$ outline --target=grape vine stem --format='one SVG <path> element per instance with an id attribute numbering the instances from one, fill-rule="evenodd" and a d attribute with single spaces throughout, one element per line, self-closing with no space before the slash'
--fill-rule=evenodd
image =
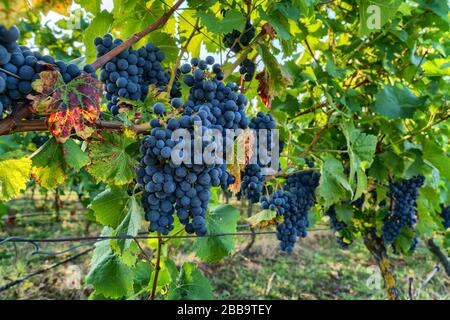
<path id="1" fill-rule="evenodd" d="M 162 241 L 161 237 L 158 238 L 157 251 L 156 255 L 157 253 L 156 259 L 154 276 L 153 281 L 152 289 L 150 297 L 150 300 L 154 300 L 155 298 L 157 286 L 159 272 L 161 268 L 160 265 L 161 255 Z M 158 231 L 158 236 L 160 236 L 159 232 Z"/>
<path id="2" fill-rule="evenodd" d="M 376 232 L 373 230 L 369 230 L 364 236 L 364 243 L 366 247 L 375 259 L 377 263 L 379 268 L 386 287 L 387 298 L 390 300 L 399 300 L 400 296 L 399 292 L 397 288 L 393 268 L 389 260 L 386 249 L 382 239 L 376 236 Z"/>

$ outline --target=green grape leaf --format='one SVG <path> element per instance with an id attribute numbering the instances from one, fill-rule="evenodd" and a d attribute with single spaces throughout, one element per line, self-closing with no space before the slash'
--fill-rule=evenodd
<path id="1" fill-rule="evenodd" d="M 314 13 L 315 0 L 293 0 L 292 2 L 299 7 L 301 14 L 302 14 L 306 17 L 311 17 Z"/>
<path id="2" fill-rule="evenodd" d="M 258 225 L 266 223 L 273 220 L 276 216 L 276 211 L 267 209 L 265 209 L 255 214 L 248 218 L 247 219 L 248 223 L 253 226 L 258 226 Z"/>
<path id="3" fill-rule="evenodd" d="M 299 4 L 294 1 L 287 1 L 283 2 L 273 3 L 273 8 L 279 11 L 287 19 L 298 20 L 300 17 L 300 11 Z"/>
<path id="4" fill-rule="evenodd" d="M 335 210 L 338 220 L 345 222 L 346 224 L 350 224 L 352 222 L 353 216 L 353 209 L 351 205 L 340 204 L 335 206 Z"/>
<path id="5" fill-rule="evenodd" d="M 91 14 L 96 15 L 100 12 L 101 8 L 101 0 L 75 0 L 75 2 L 79 4 L 82 8 L 88 12 L 93 13 Z"/>
<path id="6" fill-rule="evenodd" d="M 397 118 L 408 118 L 412 116 L 416 110 L 421 104 L 423 100 L 412 93 L 404 84 L 398 84 L 394 86 L 390 85 L 385 85 L 383 89 L 376 94 L 375 99 L 374 111 L 380 114 L 392 119 Z"/>
<path id="7" fill-rule="evenodd" d="M 177 278 L 179 273 L 175 264 L 176 263 L 166 257 L 162 257 L 160 263 L 160 270 L 158 274 L 157 285 L 156 290 L 157 294 L 159 292 L 163 294 L 167 293 L 167 287 L 168 287 L 175 282 Z M 150 280 L 151 285 L 154 282 L 155 270 L 152 273 Z"/>
<path id="8" fill-rule="evenodd" d="M 124 189 L 114 186 L 107 189 L 96 196 L 93 200 L 89 207 L 94 213 L 94 215 L 97 221 L 104 225 L 115 229 L 120 225 L 127 213 L 125 209 L 128 202 L 130 198 L 128 194 Z"/>
<path id="9" fill-rule="evenodd" d="M 321 175 L 319 187 L 317 189 L 317 193 L 319 197 L 323 199 L 325 208 L 327 208 L 333 204 L 337 203 L 343 200 L 349 199 L 353 195 L 352 188 L 347 179 L 344 173 L 344 169 L 340 161 L 335 158 L 331 156 L 325 156 L 323 159 L 324 162 L 321 169 Z"/>
<path id="10" fill-rule="evenodd" d="M 16 159 L 8 159 L 0 161 L 0 200 L 9 200 L 21 194 L 22 190 L 26 190 L 26 184 L 30 178 L 32 161 L 27 157 Z"/>
<path id="11" fill-rule="evenodd" d="M 187 1 L 190 8 L 196 8 L 200 10 L 204 10 L 209 8 L 213 6 L 218 0 L 189 0 Z"/>
<path id="12" fill-rule="evenodd" d="M 219 261 L 224 257 L 230 254 L 234 247 L 235 243 L 235 236 L 222 236 L 220 237 L 201 237 L 197 238 L 194 246 L 197 256 L 201 258 L 204 261 L 211 263 Z M 239 211 L 230 205 L 226 205 L 220 204 L 220 205 L 212 207 L 206 217 L 206 226 L 209 234 L 232 233 L 236 232 L 237 222 L 239 218 Z"/>
<path id="13" fill-rule="evenodd" d="M 450 180 L 449 158 L 446 152 L 445 152 L 434 142 L 421 137 L 420 140 L 422 144 L 422 150 L 423 158 L 430 163 L 439 170 L 441 176 L 445 177 L 446 179 Z"/>
<path id="14" fill-rule="evenodd" d="M 106 256 L 112 252 L 110 244 L 110 240 L 105 240 L 103 241 L 99 241 L 95 243 L 95 248 L 92 257 L 90 265 L 90 268 L 93 269 L 99 264 L 99 262 L 103 260 Z M 113 235 L 113 229 L 112 229 L 108 227 L 104 227 L 101 232 L 100 236 L 105 237 L 109 237 Z"/>
<path id="15" fill-rule="evenodd" d="M 86 277 L 86 283 L 91 284 L 95 287 L 96 293 L 108 298 L 118 298 L 126 296 L 133 291 L 133 272 L 131 268 L 123 262 L 117 254 L 110 252 L 103 256 L 91 269 L 89 273 Z"/>
<path id="16" fill-rule="evenodd" d="M 33 175 L 36 181 L 42 186 L 49 189 L 64 182 L 66 178 L 66 172 L 64 165 L 63 153 L 61 148 L 62 144 L 58 144 L 54 138 L 51 138 L 40 148 L 32 155 L 33 165 Z"/>
<path id="17" fill-rule="evenodd" d="M 83 41 L 85 45 L 86 49 L 86 57 L 87 61 L 91 62 L 91 61 L 95 60 L 96 54 L 96 49 L 94 44 L 94 40 L 96 36 L 102 35 L 110 31 L 113 21 L 113 15 L 106 10 L 102 10 L 99 14 L 96 14 L 94 19 L 91 22 L 89 26 L 83 33 Z M 95 2 L 94 0 L 90 2 Z"/>
<path id="18" fill-rule="evenodd" d="M 218 17 L 212 12 L 197 12 L 196 16 L 200 17 L 202 24 L 207 28 L 209 32 L 217 34 L 226 33 L 232 32 L 234 30 L 243 31 L 245 24 L 245 18 L 242 13 L 235 9 L 227 10 L 225 17 L 222 19 Z"/>
<path id="19" fill-rule="evenodd" d="M 360 35 L 365 36 L 369 35 L 372 32 L 381 30 L 381 27 L 385 24 L 394 16 L 402 2 L 401 0 L 359 0 L 359 4 L 360 26 L 359 31 Z"/>
<path id="20" fill-rule="evenodd" d="M 143 215 L 143 210 L 138 201 L 135 197 L 130 197 L 126 206 L 125 210 L 128 211 L 120 224 L 117 228 L 115 235 L 118 236 L 136 236 L 139 230 L 141 222 L 141 218 Z M 120 239 L 116 241 L 121 253 L 128 249 L 133 239 Z"/>
<path id="21" fill-rule="evenodd" d="M 178 278 L 172 282 L 169 288 L 169 293 L 167 298 L 170 300 L 212 300 L 213 298 L 212 287 L 207 278 L 206 279 L 203 275 L 196 267 L 193 263 L 184 263 L 181 268 Z"/>
<path id="22" fill-rule="evenodd" d="M 134 288 L 134 292 L 138 292 L 148 287 L 150 283 L 151 276 L 154 269 L 150 262 L 146 260 L 140 260 L 142 261 L 138 261 L 133 269 L 134 273 L 134 283 L 133 281 Z"/>
<path id="23" fill-rule="evenodd" d="M 33 164 L 32 174 L 35 179 L 40 185 L 48 189 L 64 182 L 71 169 L 78 171 L 88 163 L 89 161 L 88 155 L 82 151 L 81 147 L 72 139 L 67 140 L 64 144 L 57 143 L 54 137 L 53 137 L 40 148 L 31 156 Z"/>
<path id="24" fill-rule="evenodd" d="M 446 59 L 439 59 L 429 60 L 424 63 L 423 62 L 422 68 L 424 72 L 424 75 L 432 77 L 437 77 L 450 76 L 450 59 L 448 58 Z"/>
<path id="25" fill-rule="evenodd" d="M 442 223 L 440 214 L 441 212 L 439 193 L 430 186 L 425 186 L 419 189 L 419 193 L 420 195 L 417 201 L 418 220 L 415 227 L 421 236 L 425 235 L 432 236 L 433 232 L 438 231 Z"/>
<path id="26" fill-rule="evenodd" d="M 78 171 L 86 165 L 89 161 L 89 157 L 73 139 L 69 139 L 67 142 L 62 145 L 63 158 L 64 158 L 66 164 L 71 168 Z"/>
<path id="27" fill-rule="evenodd" d="M 415 236 L 414 232 L 412 229 L 408 227 L 404 227 L 401 232 L 399 236 L 394 240 L 394 245 L 398 252 L 405 254 L 407 254 L 410 250 L 413 240 Z"/>
<path id="28" fill-rule="evenodd" d="M 121 135 L 112 133 L 104 132 L 103 135 L 104 141 L 99 141 L 91 142 L 88 147 L 88 152 L 92 162 L 87 168 L 87 171 L 97 180 L 109 184 L 121 185 L 126 184 L 132 181 L 135 174 L 133 168 L 137 161 L 126 152 L 127 147 L 134 143 L 134 138 L 125 134 Z"/>
<path id="29" fill-rule="evenodd" d="M 374 158 L 377 141 L 377 137 L 373 135 L 368 135 L 355 128 L 354 123 L 350 121 L 342 124 L 342 130 L 347 140 L 347 147 L 350 159 L 350 170 L 349 177 L 351 186 L 354 182 L 356 185 L 356 190 L 354 194 L 354 199 L 358 199 L 367 188 L 367 177 L 365 172 L 371 165 Z M 357 175 L 357 181 L 354 181 L 355 171 Z"/>
<path id="30" fill-rule="evenodd" d="M 437 0 L 415 0 L 420 6 L 426 9 L 432 10 L 433 12 L 447 22 L 448 20 L 448 14 L 449 8 L 448 3 L 447 1 Z"/>
<path id="31" fill-rule="evenodd" d="M 185 17 L 185 19 L 180 19 L 178 25 L 178 32 L 181 37 L 188 38 L 191 34 L 193 32 L 196 20 L 194 16 L 190 14 L 190 10 L 185 9 L 179 13 Z M 198 57 L 200 54 L 200 50 L 203 39 L 203 36 L 196 34 L 191 40 L 186 48 L 187 52 L 191 54 L 192 57 Z"/>

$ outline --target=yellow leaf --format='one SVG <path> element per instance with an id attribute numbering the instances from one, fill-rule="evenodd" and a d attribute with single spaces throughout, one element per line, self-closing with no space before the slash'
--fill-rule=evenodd
<path id="1" fill-rule="evenodd" d="M 20 194 L 22 190 L 25 190 L 27 183 L 30 177 L 31 166 L 32 162 L 30 158 L 24 157 L 26 158 L 15 159 L 11 159 L 0 161 L 0 200 L 8 200 L 13 198 Z"/>

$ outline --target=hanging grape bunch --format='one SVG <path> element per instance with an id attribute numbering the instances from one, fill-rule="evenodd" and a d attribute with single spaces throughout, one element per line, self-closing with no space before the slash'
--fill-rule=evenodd
<path id="1" fill-rule="evenodd" d="M 416 201 L 419 194 L 419 189 L 424 183 L 424 176 L 420 176 L 409 179 L 405 179 L 392 183 L 389 187 L 388 197 L 393 197 L 393 208 L 385 218 L 383 221 L 382 232 L 384 241 L 389 244 L 395 240 L 401 232 L 403 228 L 407 226 L 413 230 L 414 230 L 414 226 L 417 221 L 417 205 Z"/>
<path id="2" fill-rule="evenodd" d="M 156 117 L 150 121 L 151 133 L 143 138 L 140 149 L 142 156 L 140 160 L 141 167 L 138 171 L 138 183 L 144 188 L 143 203 L 146 214 L 146 218 L 150 223 L 150 232 L 156 231 L 162 234 L 168 234 L 173 228 L 175 211 L 180 222 L 184 225 L 187 232 L 202 235 L 207 234 L 205 216 L 211 194 L 211 188 L 219 186 L 225 187 L 229 184 L 234 182 L 234 178 L 226 170 L 226 163 L 218 164 L 193 163 L 194 154 L 190 155 L 190 163 L 174 163 L 172 156 L 175 147 L 191 145 L 193 150 L 195 125 L 199 125 L 202 136 L 201 149 L 203 155 L 206 148 L 216 145 L 220 141 L 214 141 L 204 135 L 207 129 L 216 129 L 223 133 L 228 129 L 245 129 L 249 125 L 244 109 L 248 101 L 246 97 L 238 92 L 239 88 L 233 83 L 224 84 L 222 69 L 219 64 L 214 64 L 214 58 L 209 56 L 204 60 L 192 59 L 190 64 L 183 64 L 180 69 L 184 83 L 190 87 L 189 96 L 183 104 L 182 98 L 173 98 L 170 103 L 172 108 L 166 108 L 163 103 L 158 102 L 153 107 L 153 112 Z M 179 128 L 188 130 L 191 135 L 191 140 L 187 141 L 181 138 L 172 138 L 172 133 Z M 227 144 L 234 141 L 223 141 Z"/>
<path id="3" fill-rule="evenodd" d="M 443 206 L 442 208 L 441 217 L 442 215 L 442 220 L 444 228 L 445 229 L 449 229 L 450 227 L 450 206 Z"/>
<path id="4" fill-rule="evenodd" d="M 248 82 L 252 80 L 256 71 L 256 67 L 255 63 L 251 60 L 246 58 L 240 63 L 240 67 L 239 71 L 240 73 L 243 77 L 244 81 L 246 81 Z"/>
<path id="5" fill-rule="evenodd" d="M 43 55 L 37 51 L 31 51 L 27 46 L 19 46 L 17 42 L 20 36 L 19 30 L 14 26 L 8 29 L 0 24 L 0 120 L 3 112 L 11 112 L 17 107 L 22 106 L 28 102 L 26 96 L 33 91 L 31 83 L 39 78 L 39 73 L 45 69 L 44 64 L 52 64 L 58 72 L 59 71 L 65 83 L 69 82 L 73 79 L 79 76 L 82 72 L 76 64 L 68 64 L 62 61 L 55 61 L 54 58 L 48 55 Z M 95 77 L 95 69 L 90 65 L 86 65 L 83 70 Z"/>
<path id="6" fill-rule="evenodd" d="M 243 34 L 241 31 L 235 29 L 229 33 L 224 35 L 223 40 L 224 45 L 232 51 L 236 53 L 241 52 L 242 48 L 248 46 L 253 38 L 255 37 L 255 29 L 250 20 L 247 20 Z"/>
<path id="7" fill-rule="evenodd" d="M 311 208 L 314 204 L 315 198 L 315 190 L 319 184 L 320 174 L 313 171 L 300 171 L 288 176 L 282 190 L 276 190 L 270 198 L 264 197 L 260 199 L 262 209 L 276 210 L 278 215 L 282 215 L 284 218 L 283 222 L 277 225 L 277 238 L 280 242 L 280 249 L 288 253 L 292 252 L 298 237 L 307 237 L 307 229 L 309 226 L 309 220 L 308 215 Z"/>
<path id="8" fill-rule="evenodd" d="M 244 196 L 252 203 L 257 203 L 261 196 L 263 191 L 263 187 L 264 177 L 261 172 L 261 168 L 259 164 L 253 163 L 254 164 L 249 164 L 244 168 L 243 177 L 241 182 L 240 191 L 238 197 Z"/>
<path id="9" fill-rule="evenodd" d="M 106 94 L 105 96 L 108 101 L 107 107 L 114 115 L 118 113 L 121 104 L 120 99 L 123 98 L 136 101 L 140 100 L 143 101 L 148 94 L 149 86 L 153 85 L 160 90 L 164 90 L 170 79 L 170 73 L 166 71 L 161 64 L 165 57 L 164 52 L 150 42 L 148 44 L 136 50 L 128 48 L 112 59 L 101 68 L 100 79 L 105 85 Z M 98 37 L 94 39 L 98 57 L 102 56 L 123 43 L 122 39 L 113 39 L 112 34 L 106 34 L 102 38 Z M 179 93 L 179 85 L 176 81 L 172 88 L 171 95 L 176 97 Z"/>

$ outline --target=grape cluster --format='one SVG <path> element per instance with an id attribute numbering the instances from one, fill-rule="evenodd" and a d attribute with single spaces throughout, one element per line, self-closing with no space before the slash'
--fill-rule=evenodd
<path id="1" fill-rule="evenodd" d="M 102 66 L 100 73 L 100 80 L 105 83 L 106 99 L 109 101 L 107 105 L 112 114 L 118 114 L 120 103 L 120 98 L 135 100 L 144 100 L 148 93 L 149 86 L 153 85 L 161 89 L 165 87 L 169 81 L 170 77 L 170 73 L 165 71 L 161 63 L 165 57 L 164 52 L 150 42 L 137 50 L 128 48 Z M 93 40 L 96 47 L 97 57 L 102 56 L 124 42 L 120 39 L 113 39 L 112 34 L 107 34 L 102 37 L 98 37 Z M 174 94 L 178 87 L 175 85 L 173 89 Z"/>
<path id="2" fill-rule="evenodd" d="M 278 238 L 281 242 L 280 245 L 281 249 L 289 253 L 293 248 L 292 235 L 296 235 L 298 237 L 306 237 L 309 224 L 308 214 L 315 201 L 315 190 L 319 184 L 320 174 L 313 171 L 299 171 L 287 177 L 284 187 L 284 189 L 292 195 L 292 209 L 285 213 L 283 222 L 277 226 L 277 234 Z"/>
<path id="3" fill-rule="evenodd" d="M 277 215 L 283 215 L 291 209 L 291 201 L 292 197 L 290 193 L 286 191 L 280 190 L 276 190 L 272 195 L 272 196 L 268 198 L 264 196 L 260 198 L 260 205 L 262 209 L 267 209 L 272 210 L 277 212 Z"/>
<path id="4" fill-rule="evenodd" d="M 183 76 L 183 82 L 190 88 L 188 99 L 182 107 L 181 98 L 176 108 L 183 108 L 183 115 L 180 120 L 187 119 L 186 117 L 194 115 L 200 118 L 203 125 L 210 129 L 215 129 L 220 131 L 224 137 L 224 141 L 217 141 L 218 146 L 224 153 L 224 159 L 226 156 L 226 151 L 233 146 L 234 141 L 227 141 L 226 129 L 247 129 L 249 121 L 245 113 L 245 108 L 248 103 L 248 100 L 245 95 L 239 92 L 239 87 L 234 83 L 230 82 L 226 84 L 223 83 L 224 74 L 220 65 L 216 63 L 213 57 L 209 56 L 204 61 L 197 58 L 192 59 L 190 64 L 183 64 L 180 69 Z M 227 172 L 225 163 L 222 167 L 221 186 L 224 189 L 235 182 L 235 177 Z"/>
<path id="5" fill-rule="evenodd" d="M 258 112 L 256 116 L 251 119 L 249 126 L 249 128 L 253 129 L 256 135 L 256 147 L 255 154 L 257 162 L 260 166 L 265 168 L 271 166 L 272 152 L 275 147 L 275 141 L 272 141 L 272 131 L 270 130 L 276 129 L 276 122 L 274 119 L 272 114 L 268 113 Z M 261 141 L 260 132 L 258 132 L 262 129 L 267 129 L 267 134 L 265 138 L 265 141 Z M 279 140 L 279 152 L 281 152 L 283 148 L 283 143 Z"/>
<path id="6" fill-rule="evenodd" d="M 443 225 L 445 229 L 449 229 L 450 227 L 450 206 L 443 206 L 441 213 L 442 218 L 443 222 Z"/>
<path id="7" fill-rule="evenodd" d="M 246 23 L 244 32 L 242 33 L 238 30 L 234 29 L 233 31 L 229 33 L 224 35 L 223 40 L 224 45 L 232 51 L 236 53 L 241 52 L 242 48 L 248 46 L 253 38 L 255 37 L 255 29 L 249 19 Z"/>
<path id="8" fill-rule="evenodd" d="M 335 207 L 333 206 L 332 206 L 327 210 L 326 215 L 328 215 L 330 219 L 330 223 L 331 227 L 336 234 L 337 232 L 336 240 L 339 245 L 344 249 L 348 249 L 349 245 L 349 244 L 343 241 L 343 237 L 340 233 L 341 230 L 347 227 L 346 223 L 338 219 L 336 215 Z"/>
<path id="9" fill-rule="evenodd" d="M 17 42 L 20 35 L 19 30 L 14 26 L 9 29 L 0 24 L 0 120 L 2 117 L 2 113 L 7 111 L 10 112 L 25 101 L 27 95 L 32 92 L 32 82 L 39 79 L 39 73 L 44 70 L 44 64 L 53 64 L 60 73 L 66 83 L 78 76 L 83 72 L 74 64 L 68 64 L 62 61 L 55 61 L 50 55 L 43 55 L 37 51 L 31 51 L 27 46 L 19 46 Z M 95 76 L 95 69 L 90 65 L 86 65 L 84 71 Z"/>
<path id="10" fill-rule="evenodd" d="M 244 196 L 252 203 L 257 203 L 259 200 L 263 191 L 263 185 L 264 177 L 261 173 L 261 167 L 257 164 L 249 164 L 244 168 L 243 177 L 241 183 L 240 189 L 239 196 Z"/>
<path id="11" fill-rule="evenodd" d="M 319 184 L 320 174 L 313 171 L 300 171 L 288 176 L 282 190 L 276 190 L 270 198 L 264 197 L 261 198 L 261 207 L 265 209 L 276 210 L 278 215 L 284 215 L 284 221 L 277 225 L 277 239 L 280 240 L 280 248 L 287 253 L 291 253 L 298 237 L 306 237 L 309 224 L 308 214 L 310 209 L 313 205 L 315 200 L 315 190 Z"/>
<path id="12" fill-rule="evenodd" d="M 191 65 L 185 64 L 181 66 L 181 71 L 184 75 L 183 80 L 186 85 L 190 87 L 189 96 L 184 105 L 183 114 L 189 116 L 193 114 L 197 114 L 207 126 L 215 129 L 219 129 L 225 137 L 225 130 L 230 129 L 247 128 L 249 122 L 244 110 L 249 100 L 243 94 L 238 93 L 239 87 L 234 83 L 230 82 L 226 84 L 222 82 L 224 74 L 220 65 L 214 63 L 214 58 L 209 56 L 206 60 L 200 60 L 195 58 L 191 60 Z M 210 72 L 208 65 L 212 66 Z"/>
<path id="13" fill-rule="evenodd" d="M 138 172 L 138 181 L 144 188 L 144 206 L 146 217 L 150 222 L 150 231 L 157 231 L 163 234 L 168 234 L 173 228 L 173 215 L 176 209 L 177 215 L 181 223 L 184 224 L 187 232 L 202 235 L 206 234 L 205 215 L 211 193 L 210 188 L 214 186 L 220 186 L 222 170 L 215 165 L 208 166 L 201 164 L 176 164 L 172 161 L 171 156 L 174 147 L 181 143 L 193 143 L 193 141 L 176 140 L 172 139 L 172 132 L 178 128 L 191 129 L 195 121 L 183 122 L 176 118 L 170 118 L 165 128 L 159 125 L 159 121 L 152 121 L 151 135 L 145 136 L 142 142 L 140 151 L 143 156 L 141 160 L 141 167 Z"/>
<path id="14" fill-rule="evenodd" d="M 280 248 L 288 253 L 292 252 L 294 246 L 299 235 L 297 227 L 297 216 L 296 214 L 298 209 L 294 201 L 295 198 L 293 194 L 288 191 L 276 190 L 269 199 L 265 196 L 261 197 L 260 202 L 261 208 L 276 211 L 277 215 L 284 215 L 284 220 L 281 224 L 277 225 L 277 230 L 276 234 L 277 238 L 280 242 Z"/>
<path id="15" fill-rule="evenodd" d="M 255 63 L 251 60 L 246 58 L 240 64 L 240 68 L 239 70 L 240 74 L 244 76 L 244 81 L 248 81 L 247 82 L 252 80 L 254 75 L 256 71 L 256 67 Z"/>
<path id="16" fill-rule="evenodd" d="M 393 197 L 393 208 L 383 220 L 382 233 L 384 241 L 389 244 L 393 242 L 401 232 L 404 227 L 407 226 L 413 229 L 417 219 L 417 206 L 416 201 L 419 194 L 419 189 L 424 183 L 424 176 L 418 176 L 410 179 L 405 179 L 393 183 L 389 186 L 388 197 Z"/>
<path id="17" fill-rule="evenodd" d="M 192 151 L 197 138 L 194 134 L 200 131 L 201 153 L 205 153 L 207 147 L 210 151 L 212 146 L 218 147 L 222 141 L 216 141 L 205 133 L 210 129 L 217 129 L 224 133 L 226 129 L 236 128 L 245 128 L 249 125 L 244 110 L 247 100 L 244 95 L 238 93 L 238 87 L 232 83 L 224 84 L 221 65 L 215 64 L 213 57 L 208 57 L 204 60 L 192 59 L 190 64 L 183 64 L 179 70 L 183 75 L 183 80 L 190 88 L 189 98 L 183 103 L 182 99 L 177 97 L 171 100 L 171 112 L 161 103 L 156 103 L 153 107 L 153 111 L 157 118 L 152 119 L 150 123 L 152 128 L 150 134 L 143 138 L 140 149 L 142 156 L 140 160 L 141 166 L 138 172 L 138 182 L 144 189 L 144 195 L 143 200 L 147 218 L 150 222 L 150 231 L 157 231 L 165 235 L 173 229 L 173 215 L 175 211 L 180 222 L 185 226 L 186 232 L 204 236 L 207 232 L 205 216 L 211 194 L 211 188 L 219 186 L 226 188 L 229 184 L 234 183 L 234 177 L 226 171 L 226 163 L 200 164 L 195 164 L 192 154 L 190 162 L 175 163 L 172 156 L 175 151 L 182 152 L 174 147 L 190 147 Z M 178 138 L 172 137 L 172 133 L 179 128 L 186 129 L 191 133 L 191 140 L 186 140 L 182 137 Z M 208 66 L 212 66 L 211 73 Z"/>

